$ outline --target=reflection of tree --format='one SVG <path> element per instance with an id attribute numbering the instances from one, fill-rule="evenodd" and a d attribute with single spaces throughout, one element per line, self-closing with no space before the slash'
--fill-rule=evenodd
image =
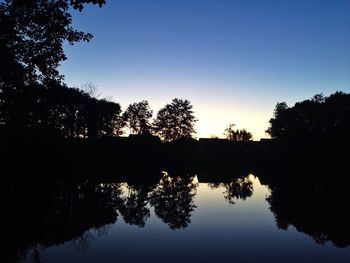
<path id="1" fill-rule="evenodd" d="M 119 210 L 123 218 L 126 223 L 132 225 L 136 225 L 140 227 L 144 227 L 147 219 L 150 215 L 150 211 L 148 207 L 147 208 L 148 202 L 148 188 L 142 186 L 138 187 L 128 186 L 127 190 L 128 190 L 127 196 L 122 199 L 123 201 L 119 207 Z"/>
<path id="2" fill-rule="evenodd" d="M 245 200 L 246 198 L 251 196 L 253 192 L 253 184 L 251 180 L 247 177 L 243 177 L 245 178 L 233 178 L 230 182 L 226 183 L 210 183 L 209 185 L 212 189 L 215 188 L 222 187 L 226 190 L 222 193 L 224 194 L 224 198 L 231 204 L 235 204 L 235 200 L 241 199 Z"/>
<path id="3" fill-rule="evenodd" d="M 196 193 L 196 188 L 198 184 L 194 182 L 194 177 L 170 177 L 166 172 L 164 176 L 161 180 L 157 186 L 151 194 L 151 203 L 154 207 L 156 215 L 163 220 L 164 223 L 168 224 L 171 229 L 183 228 L 187 227 L 190 222 L 191 224 L 190 216 L 191 218 L 191 213 L 196 207 L 194 203 L 193 198 Z"/>
<path id="4" fill-rule="evenodd" d="M 271 189 L 271 194 L 267 199 L 271 210 L 275 217 L 277 227 L 284 230 L 288 229 L 289 225 L 293 226 L 298 230 L 310 235 L 317 244 L 324 244 L 328 241 L 332 241 L 337 247 L 345 247 L 350 245 L 350 228 L 348 223 L 350 219 L 349 214 L 345 208 L 348 207 L 348 202 L 350 198 L 347 185 L 342 185 L 337 181 L 333 182 L 329 181 L 321 183 L 314 181 L 301 181 L 297 182 L 293 180 L 288 179 L 288 174 L 282 182 L 270 180 L 269 184 Z"/>
<path id="5" fill-rule="evenodd" d="M 15 262 L 27 256 L 31 256 L 36 263 L 40 261 L 40 248 L 44 248 L 63 243 L 72 240 L 71 245 L 82 250 L 87 249 L 94 237 L 89 230 L 96 230 L 99 235 L 106 233 L 107 228 L 105 226 L 115 222 L 118 216 L 116 208 L 119 206 L 121 190 L 117 184 L 97 184 L 91 181 L 86 180 L 78 182 L 66 182 L 50 184 L 36 182 L 11 186 L 11 191 L 0 191 L 0 205 L 2 208 L 2 215 L 0 218 L 0 225 L 5 226 L 0 237 L 0 247 L 5 248 L 4 253 L 0 253 L 0 262 Z M 5 202 L 5 200 L 11 200 L 11 202 Z"/>
<path id="6" fill-rule="evenodd" d="M 245 177 L 246 178 L 234 178 L 230 183 L 223 185 L 226 189 L 225 193 L 224 191 L 224 196 L 227 201 L 231 204 L 235 204 L 234 199 L 241 199 L 245 200 L 246 198 L 251 196 L 253 192 L 253 184 L 251 180 L 249 178 Z"/>

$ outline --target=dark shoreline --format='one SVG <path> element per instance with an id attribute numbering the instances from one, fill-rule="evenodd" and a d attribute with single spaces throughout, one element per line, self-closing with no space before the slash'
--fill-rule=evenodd
<path id="1" fill-rule="evenodd" d="M 2 168 L 1 180 L 14 178 L 19 179 L 44 178 L 48 179 L 91 178 L 120 180 L 124 177 L 128 178 L 143 179 L 153 173 L 159 173 L 166 171 L 180 175 L 187 174 L 200 174 L 205 178 L 215 178 L 215 173 L 225 173 L 230 170 L 231 175 L 252 173 L 264 174 L 268 177 L 280 170 L 286 170 L 290 172 L 301 170 L 310 171 L 310 180 L 318 176 L 322 178 L 321 174 L 329 172 L 348 170 L 347 154 L 350 144 L 350 140 L 338 140 L 328 141 L 312 140 L 296 141 L 266 140 L 246 142 L 233 142 L 223 139 L 187 139 L 166 143 L 162 142 L 158 137 L 150 136 L 134 136 L 100 139 L 71 139 L 13 138 L 0 140 L 0 164 Z M 344 174 L 342 178 L 348 180 L 348 176 Z"/>

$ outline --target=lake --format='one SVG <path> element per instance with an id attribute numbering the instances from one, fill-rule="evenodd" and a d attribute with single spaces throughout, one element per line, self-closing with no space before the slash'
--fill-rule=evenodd
<path id="1" fill-rule="evenodd" d="M 10 202 L 2 201 L 3 209 L 9 213 L 0 220 L 3 226 L 2 245 L 2 262 L 180 262 L 350 262 L 350 242 L 347 211 L 343 205 L 341 211 L 336 205 L 331 216 L 328 210 L 324 211 L 333 200 L 324 201 L 325 192 L 330 193 L 319 185 L 315 186 L 316 192 L 299 188 L 289 182 L 288 189 L 280 183 L 263 183 L 255 175 L 218 177 L 214 180 L 203 179 L 195 174 L 178 177 L 164 172 L 158 176 L 142 183 L 116 182 L 104 182 L 84 180 L 47 185 L 36 185 L 29 190 L 26 186 L 2 193 L 3 197 L 17 196 Z"/>

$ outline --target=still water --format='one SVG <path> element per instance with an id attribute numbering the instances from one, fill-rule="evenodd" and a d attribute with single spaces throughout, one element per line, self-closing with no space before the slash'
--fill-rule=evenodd
<path id="1" fill-rule="evenodd" d="M 350 262 L 350 249 L 347 236 L 343 237 L 341 231 L 333 230 L 331 220 L 323 224 L 311 221 L 315 213 L 309 214 L 307 209 L 298 209 L 298 217 L 293 214 L 295 210 L 277 191 L 275 196 L 269 186 L 261 183 L 258 178 L 251 174 L 247 176 L 230 180 L 225 182 L 201 182 L 198 177 L 176 178 L 164 173 L 164 177 L 157 184 L 135 185 L 124 183 L 99 183 L 92 186 L 87 183 L 76 186 L 74 196 L 64 187 L 60 194 L 42 206 L 55 206 L 53 210 L 47 214 L 38 216 L 41 223 L 36 228 L 48 225 L 37 238 L 17 245 L 16 256 L 18 262 L 163 262 Z M 63 212 L 59 205 L 69 206 L 71 207 Z M 33 233 L 40 231 L 31 225 Z M 28 236 L 31 231 L 25 230 Z"/>

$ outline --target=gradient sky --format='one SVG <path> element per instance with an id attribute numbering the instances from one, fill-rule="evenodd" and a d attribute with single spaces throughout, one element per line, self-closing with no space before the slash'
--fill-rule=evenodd
<path id="1" fill-rule="evenodd" d="M 82 83 L 91 82 L 95 84 L 102 96 L 110 96 L 125 109 L 131 103 L 147 99 L 155 115 L 159 109 L 176 97 L 190 100 L 194 107 L 195 114 L 198 120 L 196 127 L 199 137 L 223 136 L 224 130 L 229 123 L 235 123 L 237 128 L 245 128 L 253 133 L 255 141 L 265 136 L 265 131 L 277 102 L 285 101 L 291 106 L 298 101 L 310 98 L 317 93 L 328 95 L 338 90 L 350 92 L 350 0 L 313 0 L 271 1 L 255 0 L 107 0 L 107 4 L 102 8 L 94 6 L 86 8 L 82 13 L 73 11 L 73 24 L 75 28 L 92 33 L 94 37 L 90 43 L 81 43 L 65 47 L 68 60 L 62 63 L 61 70 L 68 85 L 79 87 Z"/>

